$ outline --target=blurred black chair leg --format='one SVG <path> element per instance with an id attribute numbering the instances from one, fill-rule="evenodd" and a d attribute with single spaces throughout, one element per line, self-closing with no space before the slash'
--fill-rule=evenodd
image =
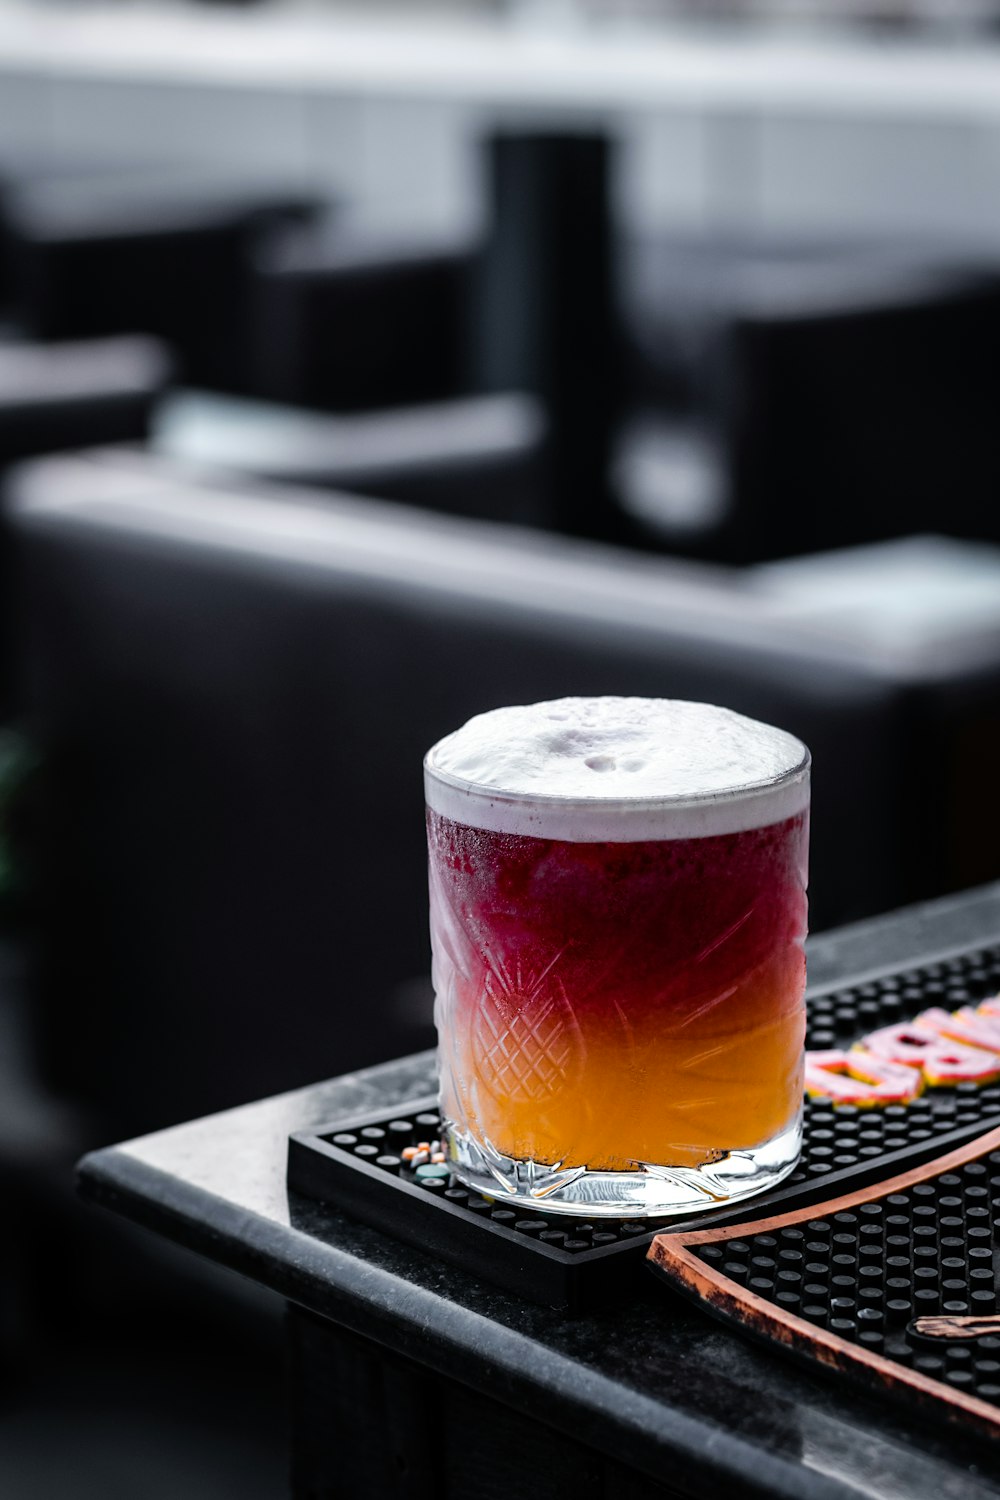
<path id="1" fill-rule="evenodd" d="M 512 134 L 492 137 L 487 147 L 492 217 L 484 249 L 473 333 L 474 381 L 483 390 L 528 390 L 539 397 L 547 417 L 551 525 L 561 532 L 614 540 L 620 531 L 607 484 L 621 402 L 620 350 L 616 322 L 610 186 L 614 152 L 604 135 Z"/>

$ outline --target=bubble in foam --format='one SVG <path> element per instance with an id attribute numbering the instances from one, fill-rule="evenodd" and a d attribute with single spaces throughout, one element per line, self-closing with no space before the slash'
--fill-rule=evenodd
<path id="1" fill-rule="evenodd" d="M 443 816 L 497 831 L 580 841 L 696 837 L 766 825 L 804 810 L 808 800 L 809 751 L 793 735 L 715 705 L 677 700 L 608 697 L 572 698 L 500 708 L 478 716 L 434 746 L 424 762 L 428 804 Z"/>

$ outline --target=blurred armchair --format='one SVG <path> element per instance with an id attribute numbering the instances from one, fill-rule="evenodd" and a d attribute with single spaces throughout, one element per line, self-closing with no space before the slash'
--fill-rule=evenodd
<path id="1" fill-rule="evenodd" d="M 477 252 L 468 242 L 354 234 L 338 227 L 336 219 L 279 230 L 261 239 L 250 270 L 249 308 L 253 394 L 282 402 L 344 413 L 437 401 L 469 393 L 466 347 L 469 283 Z"/>
<path id="2" fill-rule="evenodd" d="M 149 337 L 134 336 L 48 345 L 25 342 L 0 343 L 0 475 L 14 462 L 32 456 L 106 443 L 142 441 L 149 433 L 154 405 L 164 393 L 172 374 L 172 363 L 165 345 Z"/>
<path id="3" fill-rule="evenodd" d="M 196 169 L 51 177 L 22 183 L 0 198 L 0 234 L 5 242 L 13 312 L 32 337 L 48 340 L 88 339 L 112 334 L 141 332 L 162 337 L 175 352 L 183 379 L 226 390 L 244 390 L 247 370 L 247 266 L 256 235 L 277 222 L 299 221 L 319 212 L 320 202 L 309 191 L 210 176 Z"/>
<path id="4" fill-rule="evenodd" d="M 645 277 L 650 302 L 644 327 L 632 319 L 643 353 L 646 410 L 620 434 L 614 470 L 618 498 L 640 543 L 733 563 L 762 561 L 926 531 L 983 539 L 999 538 L 1000 454 L 992 436 L 1000 379 L 994 353 L 1000 326 L 1000 266 L 957 253 L 877 248 L 765 254 L 706 249 L 703 259 L 676 257 L 658 284 Z M 657 373 L 657 348 L 665 355 Z"/>

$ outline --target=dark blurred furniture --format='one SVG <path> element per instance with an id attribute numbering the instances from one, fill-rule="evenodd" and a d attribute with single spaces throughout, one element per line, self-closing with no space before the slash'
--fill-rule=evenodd
<path id="1" fill-rule="evenodd" d="M 316 195 L 279 186 L 222 179 L 192 170 L 52 178 L 27 183 L 3 197 L 0 225 L 7 247 L 13 309 L 32 336 L 47 340 L 88 338 L 124 332 L 143 332 L 163 337 L 175 351 L 185 380 L 227 390 L 244 390 L 247 373 L 247 264 L 258 235 L 274 224 L 307 219 L 320 211 Z"/>
<path id="2" fill-rule="evenodd" d="M 994 355 L 1000 324 L 1000 264 L 981 254 L 886 247 L 743 247 L 723 244 L 648 248 L 634 268 L 637 289 L 629 323 L 643 372 L 637 383 L 647 414 L 622 434 L 615 469 L 616 487 L 637 539 L 731 563 L 755 562 L 928 530 L 988 540 L 999 538 L 1000 453 L 993 439 L 993 414 L 1000 399 L 1000 375 Z"/>
<path id="3" fill-rule="evenodd" d="M 616 534 L 620 517 L 609 499 L 606 479 L 621 395 L 614 305 L 609 141 L 602 135 L 510 132 L 493 135 L 485 148 L 490 216 L 483 242 L 410 242 L 392 235 L 359 238 L 336 222 L 280 231 L 259 246 L 253 275 L 254 391 L 273 400 L 341 412 L 423 403 L 474 393 L 528 392 L 545 411 L 544 513 L 533 518 L 562 532 L 596 537 Z"/>
<path id="4" fill-rule="evenodd" d="M 344 412 L 441 400 L 468 392 L 466 333 L 470 276 L 477 252 L 465 241 L 408 238 L 397 235 L 358 235 L 337 227 L 336 220 L 278 231 L 261 240 L 251 272 L 252 393 L 281 402 Z"/>
<path id="5" fill-rule="evenodd" d="M 270 1500 L 283 1493 L 286 1455 L 281 1309 L 274 1298 L 138 1230 L 88 1213 L 73 1195 L 73 1167 L 81 1152 L 107 1139 L 102 1124 L 44 1088 L 31 1063 L 29 992 L 17 943 L 0 938 L 0 1180 L 5 1226 L 0 1252 L 0 1398 L 4 1413 L 0 1443 L 0 1492 L 6 1500 L 72 1496 L 74 1500 L 105 1500 L 111 1495 Z"/>
<path id="6" fill-rule="evenodd" d="M 991 776 L 967 793 L 966 772 L 996 746 L 1000 649 L 985 644 L 926 671 L 865 639 L 842 642 L 802 612 L 757 596 L 734 576 L 478 522 L 433 517 L 392 505 L 238 482 L 196 483 L 144 458 L 109 454 L 40 463 L 21 475 L 7 518 L 16 538 L 29 721 L 48 766 L 50 824 L 40 948 L 46 971 L 36 1011 L 49 1076 L 95 1100 L 120 1134 L 303 1081 L 321 1068 L 360 1065 L 430 1038 L 421 762 L 428 745 L 472 714 L 498 704 L 580 693 L 643 694 L 713 699 L 800 734 L 815 753 L 813 924 L 818 927 L 964 882 L 970 845 L 992 859 L 1000 798 Z M 140 1056 L 159 1060 L 149 1073 L 133 1066 Z"/>
<path id="7" fill-rule="evenodd" d="M 53 1218 L 51 1199 L 56 1175 L 64 1185 L 80 1142 L 89 1138 L 80 1128 L 73 1108 L 60 1103 L 39 1083 L 31 1064 L 23 954 L 8 934 L 0 938 L 0 1190 L 7 1208 L 9 1229 L 0 1248 L 0 1392 L 4 1391 L 13 1370 L 19 1369 L 30 1356 L 30 1339 L 36 1323 L 43 1291 L 36 1261 L 39 1232 L 45 1234 Z"/>
<path id="8" fill-rule="evenodd" d="M 154 339 L 136 336 L 65 344 L 44 345 L 0 341 L 0 487 L 11 464 L 29 457 L 103 443 L 140 442 L 148 436 L 154 405 L 163 394 L 173 369 L 166 348 Z M 0 715 L 11 712 L 10 648 L 11 584 L 5 527 L 0 520 Z"/>
<path id="9" fill-rule="evenodd" d="M 105 443 L 140 441 L 149 434 L 153 406 L 164 393 L 173 368 L 165 345 L 148 337 L 134 336 L 62 344 L 0 343 L 0 474 L 13 462 L 36 455 Z"/>
<path id="10" fill-rule="evenodd" d="M 179 391 L 160 404 L 150 445 L 155 453 L 185 466 L 208 467 L 254 477 L 347 490 L 454 514 L 539 525 L 549 521 L 544 470 L 544 418 L 535 399 L 508 393 L 356 415 L 330 414 L 202 392 Z"/>
<path id="11" fill-rule="evenodd" d="M 69 181 L 121 177 L 124 171 L 120 162 L 116 164 L 107 159 L 74 152 L 17 148 L 0 139 L 0 305 L 6 313 L 14 294 L 13 272 L 7 222 L 7 206 L 22 191 L 36 181 Z M 153 163 L 147 163 L 150 169 L 155 170 Z"/>
<path id="12" fill-rule="evenodd" d="M 861 1396 L 842 1378 L 807 1369 L 717 1323 L 688 1301 L 670 1295 L 636 1266 L 607 1307 L 570 1320 L 498 1290 L 326 1207 L 286 1192 L 285 1178 L 288 1132 L 321 1127 L 340 1117 L 396 1108 L 433 1088 L 433 1059 L 425 1054 L 96 1153 L 80 1165 L 84 1196 L 258 1282 L 287 1299 L 293 1496 L 300 1500 L 346 1495 L 382 1500 L 468 1500 L 472 1497 L 517 1495 L 518 1500 L 706 1500 L 856 1500 L 893 1495 L 918 1500 L 995 1500 L 1000 1482 L 997 1448 L 929 1418 L 926 1413 Z M 903 912 L 810 941 L 808 961 L 818 987 L 835 987 L 997 939 L 1000 934 L 1000 886 Z"/>
<path id="13" fill-rule="evenodd" d="M 622 405 L 620 346 L 614 295 L 615 274 L 611 198 L 613 149 L 606 135 L 584 133 L 504 132 L 491 137 L 485 150 L 491 212 L 476 281 L 475 313 L 470 328 L 475 388 L 531 391 L 542 403 L 548 422 L 547 448 L 551 525 L 567 534 L 615 540 L 620 525 L 607 488 L 614 433 Z"/>

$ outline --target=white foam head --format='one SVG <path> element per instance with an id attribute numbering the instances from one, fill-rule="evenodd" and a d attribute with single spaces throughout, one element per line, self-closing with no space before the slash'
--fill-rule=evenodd
<path id="1" fill-rule="evenodd" d="M 676 700 L 605 697 L 561 699 L 530 705 L 504 707 L 477 716 L 431 748 L 424 762 L 427 804 L 439 814 L 468 825 L 496 831 L 577 842 L 688 838 L 737 832 L 781 821 L 804 810 L 809 800 L 809 754 L 802 742 L 788 733 L 714 705 Z"/>

